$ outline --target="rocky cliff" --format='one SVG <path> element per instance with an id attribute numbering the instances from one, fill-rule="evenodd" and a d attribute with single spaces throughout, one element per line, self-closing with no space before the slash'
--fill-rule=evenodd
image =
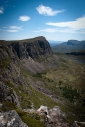
<path id="1" fill-rule="evenodd" d="M 41 36 L 42 37 L 38 37 L 31 39 L 24 40 L 18 41 L 14 41 L 10 42 L 9 46 L 10 50 L 11 48 L 14 54 L 16 53 L 19 58 L 19 59 L 23 59 L 31 57 L 31 58 L 35 59 L 40 56 L 43 55 L 52 54 L 52 51 L 48 42 L 45 38 Z"/>
<path id="2" fill-rule="evenodd" d="M 0 41 L 0 82 L 0 100 L 9 100 L 11 102 L 16 103 L 19 107 L 19 104 L 16 93 L 11 89 L 12 85 L 16 86 L 16 87 L 21 85 L 25 86 L 26 84 L 26 82 L 24 78 L 21 73 L 20 66 L 18 65 L 20 65 L 24 68 L 28 69 L 28 71 L 33 72 L 38 72 L 46 69 L 45 66 L 40 63 L 34 60 L 37 58 L 40 58 L 42 56 L 52 55 L 52 52 L 49 44 L 47 40 L 43 37 L 37 37 L 35 38 L 26 40 L 16 41 Z"/>

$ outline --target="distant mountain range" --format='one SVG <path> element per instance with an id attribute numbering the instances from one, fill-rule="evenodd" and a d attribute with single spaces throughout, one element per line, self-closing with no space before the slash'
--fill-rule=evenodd
<path id="1" fill-rule="evenodd" d="M 58 45 L 62 43 L 62 41 L 58 41 L 48 40 L 48 41 L 50 44 L 50 46 L 54 46 Z"/>
<path id="2" fill-rule="evenodd" d="M 68 53 L 73 52 L 77 51 L 75 52 L 84 51 L 85 49 L 85 40 L 81 41 L 73 40 L 69 40 L 66 42 L 64 42 L 60 44 L 53 46 L 52 45 L 52 50 L 55 52 Z"/>

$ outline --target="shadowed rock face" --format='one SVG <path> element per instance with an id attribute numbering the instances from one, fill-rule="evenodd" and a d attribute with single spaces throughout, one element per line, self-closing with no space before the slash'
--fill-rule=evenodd
<path id="1" fill-rule="evenodd" d="M 8 59 L 5 61 L 8 61 L 9 58 L 11 61 L 11 62 L 16 63 L 18 59 L 19 60 L 23 62 L 22 63 L 23 68 L 24 68 L 29 71 L 33 73 L 37 73 L 47 69 L 54 68 L 57 66 L 58 57 L 54 55 L 48 42 L 45 38 L 41 36 L 42 37 L 38 37 L 31 39 L 24 40 L 18 41 L 0 41 L 0 55 L 1 61 L 5 59 L 3 58 Z M 10 64 L 9 69 L 9 70 L 13 70 L 14 71 L 13 67 L 16 68 L 14 64 L 14 66 Z M 37 61 L 35 61 L 35 59 L 43 57 L 41 62 Z M 51 57 L 46 60 L 48 62 L 46 62 L 42 60 L 46 58 L 45 57 L 49 56 Z M 16 76 L 17 75 L 13 76 L 16 77 Z M 18 70 L 17 68 L 16 70 Z M 1 63 L 2 65 L 2 62 Z"/>
<path id="2" fill-rule="evenodd" d="M 12 47 L 13 52 L 16 53 L 20 60 L 21 59 L 28 58 L 29 56 L 34 59 L 37 57 L 38 57 L 42 55 L 52 54 L 52 52 L 49 44 L 47 40 L 43 37 L 37 37 L 33 39 L 24 40 L 20 41 L 12 41 L 9 46 L 11 49 Z"/>

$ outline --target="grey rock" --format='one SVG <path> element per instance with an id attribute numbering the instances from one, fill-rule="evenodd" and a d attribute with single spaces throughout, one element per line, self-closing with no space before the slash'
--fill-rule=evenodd
<path id="1" fill-rule="evenodd" d="M 18 97 L 15 91 L 13 89 L 13 93 L 11 92 L 9 88 L 4 82 L 0 82 L 0 100 L 3 101 L 8 101 L 15 104 L 19 107 L 20 107 L 19 100 L 18 102 Z"/>
<path id="2" fill-rule="evenodd" d="M 11 96 L 14 104 L 16 104 L 20 109 L 20 104 L 18 98 L 18 97 L 15 91 L 13 89 L 13 94 Z"/>
<path id="3" fill-rule="evenodd" d="M 46 106 L 42 106 L 41 104 L 41 106 L 37 111 L 41 117 L 41 121 L 47 126 L 45 127 L 80 127 L 75 123 L 72 124 L 72 125 L 67 122 L 66 120 L 66 116 L 64 113 L 64 116 L 59 106 L 55 106 L 54 108 L 50 109 Z"/>
<path id="4" fill-rule="evenodd" d="M 21 119 L 15 110 L 12 110 L 8 112 L 0 113 L 0 127 L 28 127 Z"/>

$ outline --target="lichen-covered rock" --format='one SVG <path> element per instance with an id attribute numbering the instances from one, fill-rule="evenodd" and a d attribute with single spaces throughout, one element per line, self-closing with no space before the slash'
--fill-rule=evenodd
<path id="1" fill-rule="evenodd" d="M 21 119 L 15 110 L 12 110 L 8 112 L 0 113 L 0 127 L 28 127 Z"/>
<path id="2" fill-rule="evenodd" d="M 46 106 L 42 106 L 41 104 L 41 106 L 37 111 L 41 117 L 41 121 L 47 126 L 45 127 L 81 127 L 77 125 L 78 124 L 74 122 L 74 124 L 72 124 L 72 125 L 67 122 L 66 120 L 66 116 L 63 112 L 62 114 L 62 111 L 61 111 L 59 106 L 55 106 L 54 108 L 50 109 Z"/>

